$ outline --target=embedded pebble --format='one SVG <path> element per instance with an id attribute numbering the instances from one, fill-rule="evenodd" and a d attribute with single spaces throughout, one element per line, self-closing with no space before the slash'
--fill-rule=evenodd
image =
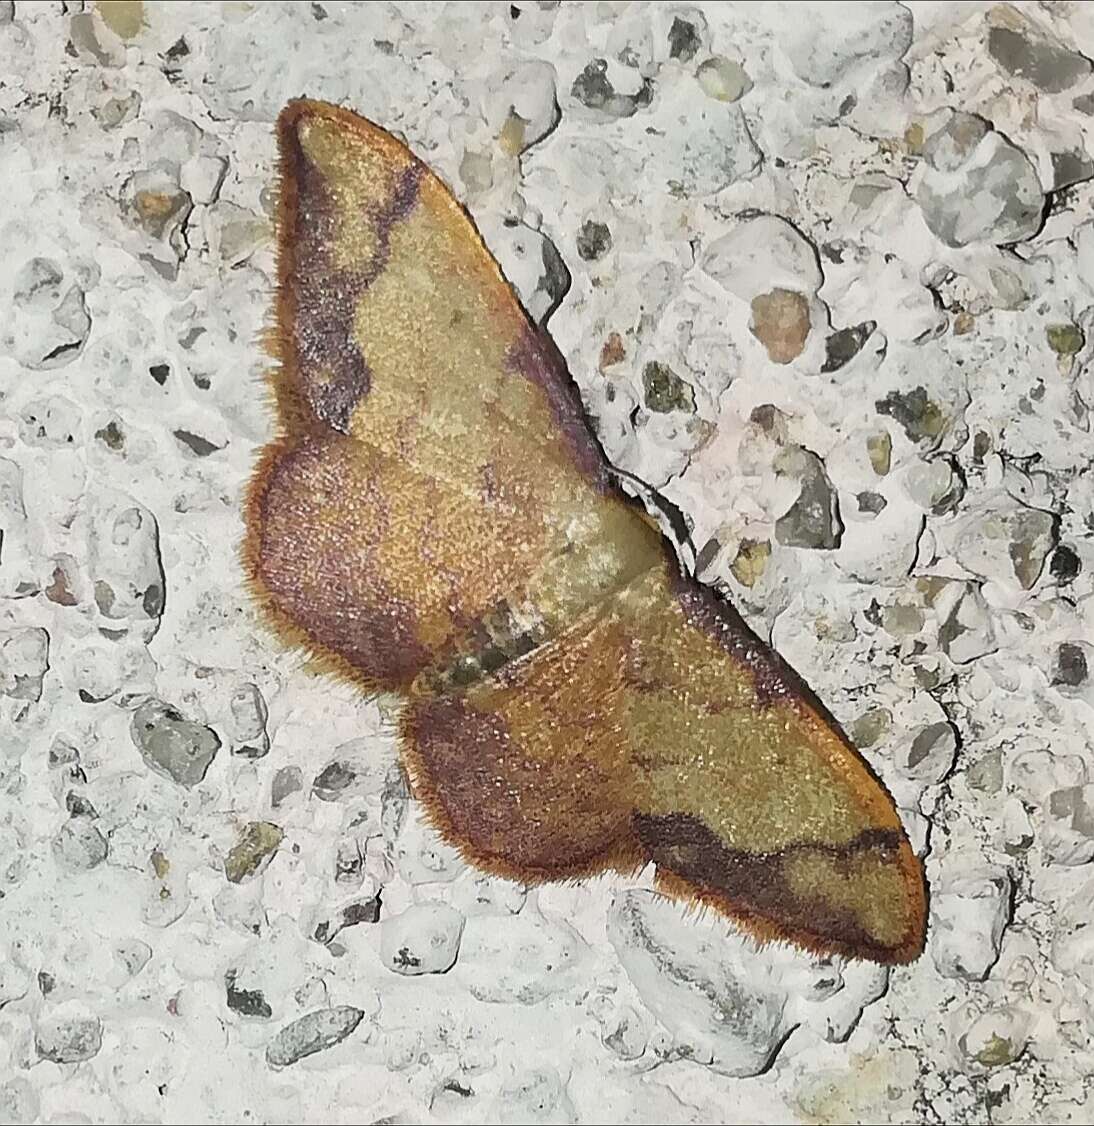
<path id="1" fill-rule="evenodd" d="M 758 295 L 780 289 L 798 293 L 811 293 L 820 288 L 823 279 L 814 249 L 807 239 L 790 223 L 781 217 L 762 215 L 739 223 L 731 232 L 715 240 L 708 245 L 701 261 L 702 270 L 729 292 L 743 301 L 750 302 Z"/>
<path id="2" fill-rule="evenodd" d="M 1010 920 L 1012 883 L 1009 873 L 999 866 L 969 859 L 960 862 L 954 857 L 940 878 L 933 883 L 931 902 L 930 952 L 938 972 L 945 977 L 977 981 L 987 977 L 999 956 L 1003 934 Z"/>
<path id="3" fill-rule="evenodd" d="M 1047 798 L 1043 829 L 1039 838 L 1046 857 L 1050 863 L 1066 866 L 1083 865 L 1094 859 L 1094 785 L 1079 785 L 1052 791 Z"/>
<path id="4" fill-rule="evenodd" d="M 892 391 L 874 403 L 879 414 L 891 417 L 900 424 L 909 440 L 930 448 L 935 447 L 947 426 L 946 413 L 942 405 L 931 398 L 924 387 L 918 386 L 908 392 Z"/>
<path id="5" fill-rule="evenodd" d="M 928 462 L 919 461 L 913 464 L 901 479 L 902 486 L 913 501 L 922 508 L 937 516 L 942 516 L 958 507 L 964 494 L 964 485 L 961 477 L 950 460 L 944 457 L 938 457 Z"/>
<path id="6" fill-rule="evenodd" d="M 354 1032 L 366 1014 L 362 1009 L 344 1005 L 314 1011 L 306 1014 L 282 1028 L 267 1046 L 265 1054 L 267 1063 L 272 1069 L 280 1069 L 291 1065 L 306 1057 L 330 1048 L 344 1040 Z"/>
<path id="7" fill-rule="evenodd" d="M 224 868 L 227 880 L 237 884 L 257 873 L 270 859 L 276 851 L 284 837 L 284 832 L 279 826 L 268 822 L 252 822 L 242 827 L 237 840 L 225 859 Z"/>
<path id="8" fill-rule="evenodd" d="M 837 495 L 825 471 L 823 463 L 810 451 L 794 446 L 782 455 L 776 467 L 781 472 L 797 477 L 800 482 L 800 492 L 796 501 L 775 523 L 775 539 L 785 546 L 823 550 L 832 550 L 840 546 L 843 527 L 839 514 Z"/>
<path id="9" fill-rule="evenodd" d="M 743 945 L 697 928 L 682 930 L 675 926 L 678 912 L 675 906 L 648 892 L 635 890 L 616 894 L 609 922 L 609 936 L 626 972 L 646 1004 L 693 1057 L 707 1060 L 714 1071 L 733 1076 L 753 1076 L 764 1070 L 792 1026 L 785 991 L 773 980 L 770 968 L 743 956 Z"/>
<path id="10" fill-rule="evenodd" d="M 953 583 L 946 597 L 939 599 L 936 608 L 944 612 L 938 634 L 940 648 L 956 663 L 967 664 L 996 651 L 998 643 L 990 609 L 977 585 Z"/>
<path id="11" fill-rule="evenodd" d="M 958 1047 L 968 1059 L 983 1068 L 993 1068 L 1005 1066 L 1012 1063 L 1021 1056 L 1027 1045 L 1031 1023 L 1028 1015 L 1015 1007 L 1002 1007 L 992 1009 L 976 1017 L 958 1037 Z"/>
<path id="12" fill-rule="evenodd" d="M 875 321 L 866 321 L 861 324 L 838 330 L 826 338 L 825 347 L 826 357 L 821 369 L 823 375 L 840 370 L 858 354 L 877 327 Z"/>
<path id="13" fill-rule="evenodd" d="M 729 106 L 696 100 L 693 94 L 678 88 L 674 97 L 666 96 L 657 100 L 649 113 L 651 135 L 662 138 L 658 143 L 664 160 L 674 172 L 668 184 L 672 190 L 692 196 L 709 196 L 754 177 L 762 165 L 763 156 L 752 136 L 747 119 L 738 106 Z"/>
<path id="14" fill-rule="evenodd" d="M 527 61 L 491 78 L 484 108 L 488 123 L 504 150 L 515 156 L 541 140 L 551 132 L 559 121 L 559 110 L 556 98 L 556 74 L 553 65 L 540 61 Z"/>
<path id="15" fill-rule="evenodd" d="M 455 971 L 476 1000 L 492 1003 L 533 1005 L 573 988 L 587 966 L 585 945 L 576 933 L 562 922 L 546 919 L 532 908 L 528 907 L 511 917 L 481 916 L 469 918 L 464 929 L 459 963 Z"/>
<path id="16" fill-rule="evenodd" d="M 613 83 L 630 78 L 622 69 L 600 57 L 589 62 L 574 80 L 570 92 L 572 97 L 593 114 L 595 120 L 608 120 L 631 117 L 640 109 L 648 107 L 653 98 L 653 84 L 647 78 L 637 82 L 637 88 L 628 92 L 618 91 Z"/>
<path id="17" fill-rule="evenodd" d="M 154 517 L 142 506 L 122 496 L 104 496 L 97 499 L 89 539 L 88 570 L 95 604 L 105 623 L 112 629 L 134 629 L 146 640 L 155 632 L 165 604 L 165 578 L 160 559 L 158 529 Z"/>
<path id="18" fill-rule="evenodd" d="M 946 536 L 955 558 L 973 574 L 1030 590 L 1038 580 L 1055 543 L 1055 522 L 1051 513 L 1021 505 L 1005 494 L 993 498 L 981 497 L 978 509 L 960 518 Z"/>
<path id="19" fill-rule="evenodd" d="M 913 24 L 912 13 L 903 4 L 886 2 L 850 5 L 833 8 L 825 3 L 811 2 L 786 5 L 788 22 L 781 37 L 781 46 L 798 76 L 811 85 L 824 88 L 838 82 L 860 61 L 899 58 L 907 51 L 912 41 Z"/>
<path id="20" fill-rule="evenodd" d="M 668 413 L 674 411 L 693 413 L 695 409 L 695 397 L 692 388 L 667 365 L 656 361 L 645 364 L 642 376 L 645 403 L 649 410 L 659 413 Z"/>
<path id="21" fill-rule="evenodd" d="M 261 990 L 237 987 L 237 970 L 231 969 L 225 975 L 225 983 L 226 1003 L 228 1008 L 244 1016 L 268 1019 L 272 1016 L 272 1010 Z"/>
<path id="22" fill-rule="evenodd" d="M 170 281 L 177 277 L 180 263 L 189 250 L 184 231 L 193 208 L 193 199 L 179 184 L 177 175 L 164 167 L 136 171 L 122 186 L 120 198 L 123 218 L 146 238 L 137 243 L 141 257 L 156 269 L 161 276 Z"/>
<path id="23" fill-rule="evenodd" d="M 186 719 L 178 710 L 163 701 L 152 699 L 140 705 L 134 713 L 130 728 L 132 739 L 145 762 L 155 771 L 186 787 L 191 787 L 202 781 L 221 744 L 219 737 L 212 729 L 194 721 Z"/>
<path id="24" fill-rule="evenodd" d="M 274 808 L 280 807 L 292 794 L 299 792 L 303 789 L 303 777 L 301 769 L 297 766 L 285 766 L 278 770 L 271 783 L 271 803 Z"/>
<path id="25" fill-rule="evenodd" d="M 753 83 L 744 68 L 739 62 L 719 56 L 715 56 L 705 61 L 697 68 L 696 78 L 704 93 L 716 100 L 726 102 L 735 102 L 752 89 Z"/>
<path id="26" fill-rule="evenodd" d="M 392 836 L 399 835 L 394 858 L 401 874 L 411 884 L 452 881 L 466 869 L 466 865 L 455 848 L 445 842 L 428 824 L 418 808 L 404 825 L 403 820 L 406 816 L 406 793 L 401 784 L 401 771 L 390 779 L 394 785 L 387 790 L 387 808 L 391 811 L 389 817 L 394 820 Z"/>
<path id="27" fill-rule="evenodd" d="M 232 722 L 231 739 L 231 753 L 251 759 L 264 757 L 270 750 L 270 739 L 266 729 L 268 714 L 267 706 L 260 691 L 256 685 L 248 683 L 242 685 L 233 693 L 230 704 Z"/>
<path id="28" fill-rule="evenodd" d="M 770 360 L 775 363 L 786 364 L 797 358 L 804 348 L 810 329 L 809 303 L 800 293 L 778 288 L 752 298 L 750 331 L 765 346 Z"/>
<path id="29" fill-rule="evenodd" d="M 906 775 L 926 784 L 937 783 L 947 776 L 955 763 L 957 748 L 957 736 L 950 722 L 942 720 L 926 725 L 920 728 L 902 750 L 900 765 Z"/>
<path id="30" fill-rule="evenodd" d="M 450 903 L 466 917 L 481 915 L 497 915 L 504 916 L 516 914 L 523 908 L 528 896 L 528 888 L 504 879 L 483 875 L 469 869 L 451 886 Z"/>
<path id="31" fill-rule="evenodd" d="M 640 1058 L 646 1050 L 649 1040 L 645 1021 L 633 1007 L 627 1006 L 611 1013 L 610 1017 L 602 1021 L 601 1042 L 622 1060 L 632 1060 Z"/>
<path id="32" fill-rule="evenodd" d="M 1054 656 L 1050 682 L 1055 689 L 1065 696 L 1084 696 L 1090 681 L 1090 672 L 1094 665 L 1094 644 L 1080 640 L 1062 642 L 1057 646 Z"/>
<path id="33" fill-rule="evenodd" d="M 35 702 L 41 699 L 44 680 L 49 667 L 50 638 L 47 631 L 38 627 L 0 631 L 0 693 L 12 699 Z"/>
<path id="34" fill-rule="evenodd" d="M 62 825 L 54 842 L 54 853 L 60 863 L 71 870 L 90 870 L 103 862 L 107 857 L 109 849 L 107 840 L 95 824 L 83 817 L 73 817 Z"/>
<path id="35" fill-rule="evenodd" d="M 488 1120 L 494 1122 L 516 1121 L 532 1124 L 542 1123 L 561 1124 L 578 1122 L 576 1111 L 568 1095 L 565 1084 L 556 1069 L 542 1065 L 523 1072 L 504 1084 L 494 1100 L 494 1109 Z"/>
<path id="36" fill-rule="evenodd" d="M 413 905 L 399 915 L 384 921 L 381 931 L 380 955 L 385 965 L 396 973 L 409 976 L 447 972 L 456 962 L 464 925 L 464 916 L 450 905 L 436 901 L 431 901 Z"/>
<path id="37" fill-rule="evenodd" d="M 1050 348 L 1058 355 L 1062 357 L 1072 357 L 1081 351 L 1085 343 L 1085 335 L 1080 327 L 1072 323 L 1048 324 L 1045 329 L 1046 338 Z"/>
<path id="38" fill-rule="evenodd" d="M 1037 172 L 1026 155 L 989 126 L 982 118 L 956 111 L 928 137 L 923 149 L 924 167 L 915 194 L 928 228 L 949 247 L 962 247 L 974 242 L 1011 243 L 1030 237 L 1040 228 L 1044 198 Z"/>
<path id="39" fill-rule="evenodd" d="M 586 220 L 582 226 L 576 240 L 576 247 L 579 257 L 585 261 L 594 261 L 604 256 L 611 248 L 612 242 L 610 230 L 606 224 L 592 220 Z"/>
<path id="40" fill-rule="evenodd" d="M 51 259 L 36 257 L 24 263 L 15 274 L 11 299 L 11 319 L 9 332 L 0 344 L 24 366 L 33 370 L 50 370 L 68 365 L 78 358 L 90 334 L 92 321 L 87 308 L 84 289 L 70 276 L 66 276 L 63 265 Z"/>
<path id="41" fill-rule="evenodd" d="M 99 1017 L 82 1012 L 74 1005 L 64 1005 L 39 1020 L 35 1028 L 34 1040 L 37 1053 L 40 1058 L 60 1064 L 73 1064 L 89 1060 L 98 1054 L 102 1041 L 102 1023 Z"/>
<path id="42" fill-rule="evenodd" d="M 987 44 L 988 53 L 1006 73 L 1024 78 L 1047 93 L 1059 93 L 1076 85 L 1091 73 L 1092 65 L 1089 59 L 1041 36 L 1027 35 L 1008 27 L 996 26 L 989 29 Z"/>

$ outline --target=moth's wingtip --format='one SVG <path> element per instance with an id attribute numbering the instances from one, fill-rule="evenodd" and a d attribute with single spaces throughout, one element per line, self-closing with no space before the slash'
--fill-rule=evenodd
<path id="1" fill-rule="evenodd" d="M 350 109 L 332 102 L 301 96 L 288 101 L 277 114 L 276 128 L 278 135 L 283 138 L 294 134 L 303 122 L 321 120 L 330 122 L 351 133 L 365 134 L 377 141 L 382 141 L 390 135 L 368 118 Z M 402 147 L 400 143 L 391 138 L 394 143 Z"/>
<path id="2" fill-rule="evenodd" d="M 289 100 L 280 110 L 277 117 L 277 126 L 279 130 L 288 130 L 292 128 L 304 117 L 322 115 L 325 111 L 338 109 L 334 104 L 304 96 L 300 96 Z"/>

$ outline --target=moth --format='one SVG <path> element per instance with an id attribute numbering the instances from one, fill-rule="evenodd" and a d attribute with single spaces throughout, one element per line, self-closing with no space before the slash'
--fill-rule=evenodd
<path id="1" fill-rule="evenodd" d="M 530 322 L 464 210 L 439 178 L 388 132 L 353 112 L 319 101 L 290 102 L 279 116 L 278 278 L 270 380 L 279 430 L 259 458 L 245 503 L 243 563 L 250 588 L 274 632 L 365 690 L 401 693 L 400 751 L 414 794 L 441 835 L 478 868 L 530 884 L 585 877 L 611 869 L 629 875 L 653 862 L 659 889 L 679 900 L 716 909 L 760 941 L 786 940 L 807 950 L 897 964 L 917 958 L 925 941 L 925 880 L 890 797 L 824 707 L 724 599 L 683 572 L 653 520 L 620 490 L 585 419 L 578 393 L 551 341 Z"/>

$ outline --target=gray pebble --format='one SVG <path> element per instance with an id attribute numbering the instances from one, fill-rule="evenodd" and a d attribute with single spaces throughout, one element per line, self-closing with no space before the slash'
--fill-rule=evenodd
<path id="1" fill-rule="evenodd" d="M 249 758 L 265 757 L 270 748 L 270 740 L 266 728 L 268 713 L 267 706 L 257 686 L 252 683 L 247 683 L 240 686 L 233 694 L 230 701 L 232 754 Z"/>
<path id="2" fill-rule="evenodd" d="M 998 646 L 989 608 L 977 585 L 969 583 L 957 598 L 941 626 L 938 635 L 939 645 L 951 660 L 958 664 L 965 664 L 996 651 Z"/>
<path id="3" fill-rule="evenodd" d="M 995 501 L 985 501 L 980 509 L 973 511 L 956 523 L 953 529 L 952 552 L 959 563 L 973 573 L 985 578 L 1012 584 L 1016 581 L 1022 590 L 1030 590 L 1036 583 L 1056 542 L 1057 522 L 1052 513 L 1020 504 L 1005 494 Z"/>
<path id="4" fill-rule="evenodd" d="M 702 47 L 703 41 L 700 27 L 693 22 L 674 16 L 668 35 L 669 43 L 669 54 L 670 58 L 683 62 L 691 61 Z"/>
<path id="5" fill-rule="evenodd" d="M 1070 641 L 1059 644 L 1055 653 L 1051 678 L 1051 685 L 1064 695 L 1071 696 L 1080 695 L 1088 683 L 1091 665 L 1091 656 L 1094 656 L 1094 646 L 1082 641 Z"/>
<path id="6" fill-rule="evenodd" d="M 575 80 L 571 89 L 571 95 L 583 105 L 608 119 L 626 118 L 634 115 L 638 109 L 647 107 L 652 100 L 653 90 L 652 82 L 648 79 L 644 80 L 640 90 L 634 94 L 619 94 L 608 77 L 608 65 L 606 59 L 593 59 Z"/>
<path id="7" fill-rule="evenodd" d="M 157 524 L 151 512 L 122 495 L 99 497 L 91 515 L 92 525 L 89 547 L 89 571 L 95 603 L 105 620 L 104 625 L 118 630 L 136 627 L 148 639 L 155 631 L 165 603 L 165 579 L 160 558 Z"/>
<path id="8" fill-rule="evenodd" d="M 267 1019 L 272 1016 L 272 1010 L 261 990 L 241 988 L 237 986 L 237 971 L 231 968 L 225 975 L 226 1001 L 228 1008 L 245 1016 Z"/>
<path id="9" fill-rule="evenodd" d="M 89 870 L 99 865 L 106 859 L 109 849 L 107 840 L 96 826 L 85 817 L 72 817 L 62 825 L 53 843 L 53 851 L 59 863 L 72 870 Z"/>
<path id="10" fill-rule="evenodd" d="M 79 356 L 90 334 L 91 319 L 86 306 L 84 289 L 66 277 L 61 265 L 49 259 L 37 257 L 28 261 L 16 275 L 11 303 L 12 314 L 10 346 L 12 353 L 21 364 L 33 370 L 51 370 L 69 364 Z"/>
<path id="11" fill-rule="evenodd" d="M 137 708 L 131 724 L 131 736 L 146 763 L 156 772 L 190 788 L 202 781 L 220 745 L 220 739 L 212 729 L 183 717 L 177 710 L 160 700 L 150 699 Z"/>
<path id="12" fill-rule="evenodd" d="M 1074 149 L 1051 153 L 1051 161 L 1053 172 L 1053 189 L 1058 190 L 1094 178 L 1094 162 L 1086 152 L 1080 149 Z"/>
<path id="13" fill-rule="evenodd" d="M 279 807 L 289 796 L 302 790 L 303 786 L 303 777 L 301 769 L 297 766 L 286 766 L 279 769 L 275 775 L 271 785 L 271 803 L 274 808 Z"/>
<path id="14" fill-rule="evenodd" d="M 839 330 L 830 335 L 826 341 L 826 359 L 820 371 L 826 374 L 839 370 L 855 357 L 876 328 L 876 322 L 868 321 L 857 325 Z"/>
<path id="15" fill-rule="evenodd" d="M 1087 865 L 1094 857 L 1094 784 L 1057 789 L 1049 795 L 1046 803 L 1042 843 L 1046 859 L 1051 863 L 1066 866 Z"/>
<path id="16" fill-rule="evenodd" d="M 989 54 L 1008 74 L 1021 76 L 1046 93 L 1059 93 L 1079 83 L 1091 72 L 1092 63 L 1084 56 L 1040 37 L 1026 36 L 1010 28 L 992 27 L 989 32 L 987 45 Z"/>
<path id="17" fill-rule="evenodd" d="M 939 721 L 920 728 L 906 749 L 899 764 L 904 772 L 918 781 L 928 784 L 940 782 L 953 768 L 957 751 L 957 739 L 955 730 L 947 721 Z"/>
<path id="18" fill-rule="evenodd" d="M 929 936 L 932 957 L 938 971 L 943 977 L 979 981 L 987 977 L 999 956 L 1003 934 L 1010 920 L 1012 887 L 1011 877 L 1005 869 L 993 864 L 979 864 L 962 856 L 953 855 L 950 859 L 948 870 L 933 882 L 931 901 L 931 924 Z"/>
<path id="19" fill-rule="evenodd" d="M 329 1048 L 342 1041 L 355 1030 L 365 1015 L 363 1011 L 351 1006 L 337 1006 L 332 1008 L 314 1011 L 303 1016 L 282 1028 L 268 1045 L 266 1051 L 266 1062 L 272 1068 L 282 1068 L 290 1065 L 305 1057 Z"/>
<path id="20" fill-rule="evenodd" d="M 1027 156 L 979 118 L 967 113 L 954 112 L 928 139 L 922 151 L 926 165 L 916 193 L 927 227 L 950 247 L 962 247 L 974 242 L 1005 244 L 1031 237 L 1041 226 L 1044 198 L 1038 174 Z"/>
<path id="21" fill-rule="evenodd" d="M 1050 575 L 1061 585 L 1066 585 L 1072 582 L 1078 575 L 1082 569 L 1082 564 L 1081 560 L 1073 548 L 1066 544 L 1058 544 L 1052 555 L 1050 563 Z"/>
<path id="22" fill-rule="evenodd" d="M 49 668 L 49 635 L 43 628 L 24 628 L 0 631 L 0 693 L 18 700 L 37 701 L 41 698 L 44 677 Z"/>
<path id="23" fill-rule="evenodd" d="M 761 959 L 743 956 L 744 946 L 693 926 L 682 926 L 677 907 L 650 891 L 635 889 L 615 895 L 608 922 L 608 936 L 626 973 L 645 1005 L 669 1028 L 684 1049 L 709 1060 L 714 1071 L 731 1076 L 752 1076 L 764 1070 L 794 1023 L 787 1009 L 786 988 L 761 969 Z"/>
<path id="24" fill-rule="evenodd" d="M 380 953 L 382 961 L 391 971 L 408 976 L 445 972 L 453 966 L 458 955 L 465 917 L 454 908 L 437 900 L 413 905 L 399 915 L 386 920 L 382 925 Z"/>
<path id="25" fill-rule="evenodd" d="M 610 231 L 605 224 L 591 220 L 587 220 L 583 224 L 576 241 L 576 246 L 579 257 L 585 261 L 593 261 L 599 259 L 611 249 L 612 241 Z"/>
<path id="26" fill-rule="evenodd" d="M 936 446 L 945 429 L 948 420 L 943 408 L 929 397 L 924 387 L 918 386 L 908 392 L 893 391 L 875 402 L 875 408 L 879 414 L 891 417 L 902 426 L 909 441 L 928 447 Z"/>
<path id="27" fill-rule="evenodd" d="M 316 777 L 312 789 L 314 796 L 323 801 L 332 802 L 344 797 L 356 796 L 367 789 L 367 785 L 371 777 L 371 772 L 362 775 L 355 767 L 355 763 L 348 760 L 337 760 L 327 765 Z"/>
<path id="28" fill-rule="evenodd" d="M 35 1046 L 39 1057 L 57 1063 L 77 1063 L 93 1058 L 100 1050 L 102 1038 L 102 1027 L 100 1019 L 95 1016 L 76 1016 L 57 1013 L 41 1022 L 35 1031 Z"/>
<path id="29" fill-rule="evenodd" d="M 800 492 L 798 498 L 787 512 L 775 522 L 775 535 L 778 542 L 787 546 L 812 549 L 830 550 L 838 548 L 842 539 L 843 526 L 839 516 L 838 497 L 820 459 L 810 451 L 798 448 L 797 453 Z"/>
<path id="30" fill-rule="evenodd" d="M 797 75 L 810 85 L 825 88 L 838 82 L 863 60 L 893 60 L 901 58 L 912 44 L 913 15 L 904 5 L 897 3 L 852 4 L 835 6 L 826 3 L 794 4 L 793 19 L 784 24 L 779 43 Z"/>

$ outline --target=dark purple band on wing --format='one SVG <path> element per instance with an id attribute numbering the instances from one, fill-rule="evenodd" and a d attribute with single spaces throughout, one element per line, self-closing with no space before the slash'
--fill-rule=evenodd
<path id="1" fill-rule="evenodd" d="M 751 914 L 772 920 L 791 933 L 812 936 L 820 946 L 834 947 L 851 954 L 884 963 L 893 961 L 898 952 L 880 943 L 860 925 L 853 912 L 820 895 L 805 898 L 791 887 L 784 870 L 784 861 L 795 853 L 823 853 L 838 862 L 846 860 L 849 873 L 855 860 L 868 853 L 880 867 L 891 868 L 897 864 L 903 838 L 896 830 L 868 829 L 846 845 L 799 844 L 774 853 L 752 853 L 731 849 L 698 818 L 683 813 L 658 816 L 635 814 L 635 829 L 649 857 L 662 869 L 686 880 L 700 897 L 721 898 Z"/>
<path id="2" fill-rule="evenodd" d="M 423 166 L 415 161 L 404 170 L 394 191 L 385 198 L 382 207 L 368 217 L 377 234 L 377 248 L 368 262 L 353 270 L 335 268 L 333 250 L 338 237 L 336 206 L 325 176 L 305 157 L 294 121 L 281 129 L 280 138 L 283 184 L 295 186 L 295 196 L 281 218 L 290 228 L 282 233 L 281 287 L 283 299 L 289 303 L 290 347 L 293 352 L 288 365 L 297 373 L 302 393 L 318 419 L 345 434 L 354 410 L 370 389 L 371 377 L 366 358 L 353 337 L 355 312 L 361 296 L 385 268 L 390 254 L 390 237 L 393 226 L 407 217 L 416 205 Z"/>

